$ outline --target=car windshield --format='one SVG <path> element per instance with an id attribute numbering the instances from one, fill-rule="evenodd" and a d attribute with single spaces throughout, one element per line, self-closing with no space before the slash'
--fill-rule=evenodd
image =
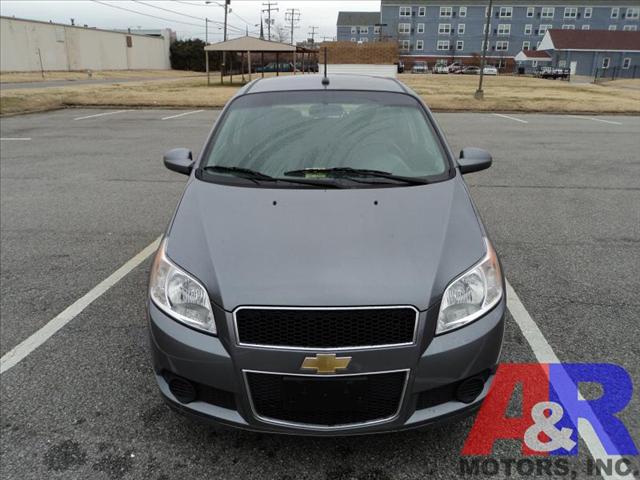
<path id="1" fill-rule="evenodd" d="M 201 169 L 211 174 L 232 176 L 238 172 L 225 167 L 237 167 L 278 179 L 323 178 L 322 170 L 334 169 L 326 177 L 353 179 L 354 187 L 363 183 L 395 183 L 386 178 L 368 176 L 365 171 L 356 175 L 350 169 L 384 172 L 397 177 L 420 177 L 430 181 L 448 178 L 449 166 L 441 144 L 420 104 L 410 95 L 382 92 L 323 91 L 299 91 L 249 94 L 238 98 L 229 107 L 206 153 Z M 259 183 L 260 179 L 254 175 L 253 180 Z"/>

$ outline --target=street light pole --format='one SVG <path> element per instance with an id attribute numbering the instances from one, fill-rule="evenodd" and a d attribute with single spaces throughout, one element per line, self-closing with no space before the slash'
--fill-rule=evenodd
<path id="1" fill-rule="evenodd" d="M 484 93 L 482 87 L 483 83 L 484 69 L 486 62 L 486 55 L 488 47 L 488 39 L 489 35 L 490 25 L 492 10 L 492 1 L 494 0 L 489 0 L 489 3 L 486 18 L 485 27 L 484 42 L 481 60 L 480 72 L 479 85 L 474 95 L 475 98 L 480 100 L 484 98 Z"/>

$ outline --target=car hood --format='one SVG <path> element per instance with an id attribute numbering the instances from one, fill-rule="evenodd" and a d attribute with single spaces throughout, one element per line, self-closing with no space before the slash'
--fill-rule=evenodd
<path id="1" fill-rule="evenodd" d="M 461 177 L 457 175 L 454 179 L 429 185 L 363 189 L 278 189 L 229 186 L 192 179 L 186 189 L 168 233 L 167 254 L 175 263 L 195 276 L 206 286 L 213 302 L 229 312 L 240 305 L 293 306 L 355 306 L 408 304 L 423 310 L 438 301 L 449 281 L 478 261 L 485 254 L 483 231 Z"/>

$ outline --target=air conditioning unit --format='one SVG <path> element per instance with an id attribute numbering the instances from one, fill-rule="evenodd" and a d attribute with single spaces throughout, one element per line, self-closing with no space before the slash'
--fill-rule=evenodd
<path id="1" fill-rule="evenodd" d="M 542 17 L 541 16 L 541 12 L 538 12 L 537 15 L 538 18 Z"/>

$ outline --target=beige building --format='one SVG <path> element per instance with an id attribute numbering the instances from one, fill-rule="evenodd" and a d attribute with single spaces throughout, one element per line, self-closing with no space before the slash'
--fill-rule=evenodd
<path id="1" fill-rule="evenodd" d="M 167 29 L 159 37 L 106 30 L 7 17 L 0 17 L 0 71 L 38 71 L 42 68 L 47 71 L 104 70 L 163 69 L 170 69 L 169 47 L 171 40 L 171 30 Z"/>

